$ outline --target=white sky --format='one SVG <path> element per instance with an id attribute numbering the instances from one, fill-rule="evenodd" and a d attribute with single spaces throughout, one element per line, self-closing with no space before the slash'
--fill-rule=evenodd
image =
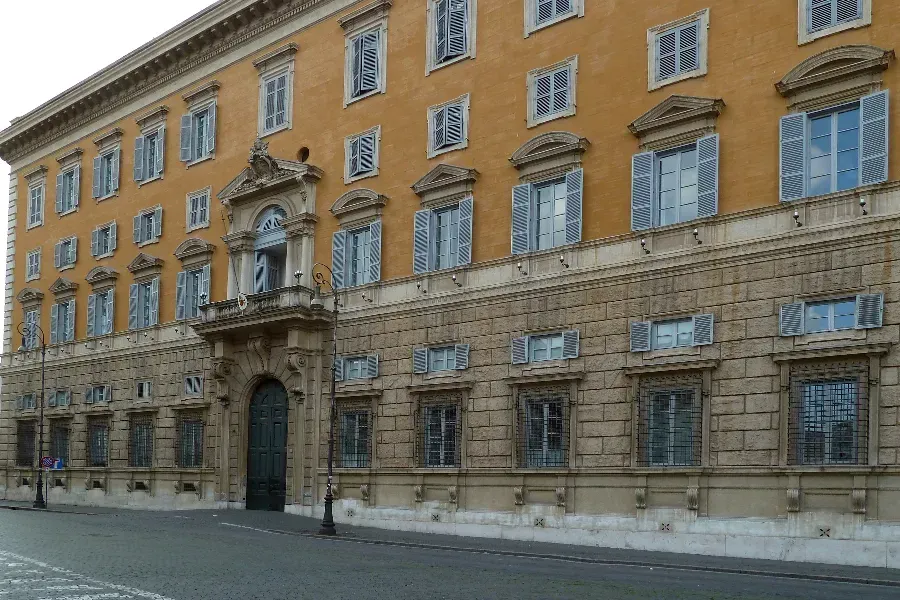
<path id="1" fill-rule="evenodd" d="M 5 129 L 14 117 L 23 115 L 200 11 L 214 0 L 154 0 L 150 4 L 133 0 L 45 0 L 37 3 L 0 0 L 3 4 L 0 22 L 0 94 L 0 129 Z M 0 248 L 6 248 L 7 185 L 10 167 L 0 160 Z M 5 290 L 0 286 L 0 309 L 6 300 L 2 296 Z M 44 211 L 53 211 L 51 203 Z"/>

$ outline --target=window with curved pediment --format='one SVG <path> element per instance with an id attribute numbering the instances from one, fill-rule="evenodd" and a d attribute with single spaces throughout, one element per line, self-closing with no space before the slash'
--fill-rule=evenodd
<path id="1" fill-rule="evenodd" d="M 285 233 L 282 223 L 287 217 L 287 213 L 282 207 L 272 206 L 263 211 L 257 222 L 256 229 L 254 279 L 254 292 L 258 293 L 270 291 L 284 286 L 287 247 Z"/>

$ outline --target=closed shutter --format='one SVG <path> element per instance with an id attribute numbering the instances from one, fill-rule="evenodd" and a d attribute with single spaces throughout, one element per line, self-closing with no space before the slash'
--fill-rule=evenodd
<path id="1" fill-rule="evenodd" d="M 377 378 L 379 373 L 379 358 L 377 354 L 373 354 L 366 357 L 367 373 L 367 378 Z"/>
<path id="2" fill-rule="evenodd" d="M 92 337 L 96 334 L 94 323 L 96 315 L 96 311 L 95 309 L 97 298 L 97 294 L 92 294 L 88 296 L 87 321 L 87 337 Z"/>
<path id="3" fill-rule="evenodd" d="M 161 206 L 154 209 L 153 226 L 153 238 L 160 238 L 162 232 L 163 214 L 163 210 Z"/>
<path id="4" fill-rule="evenodd" d="M 780 202 L 799 199 L 805 197 L 806 149 L 806 129 L 807 117 L 806 112 L 783 116 L 780 121 Z"/>
<path id="5" fill-rule="evenodd" d="M 634 155 L 632 159 L 632 182 L 631 217 L 632 231 L 647 230 L 653 226 L 654 171 L 654 153 L 648 152 Z"/>
<path id="6" fill-rule="evenodd" d="M 656 64 L 657 80 L 660 81 L 675 77 L 678 73 L 678 29 L 665 32 L 657 36 L 657 60 Z"/>
<path id="7" fill-rule="evenodd" d="M 286 122 L 287 98 L 287 74 L 278 77 L 276 81 L 275 108 L 275 126 L 280 126 Z"/>
<path id="8" fill-rule="evenodd" d="M 580 334 L 579 330 L 563 331 L 563 348 L 562 359 L 573 359 L 579 357 L 579 338 Z"/>
<path id="9" fill-rule="evenodd" d="M 446 107 L 445 111 L 446 117 L 446 146 L 450 146 L 463 143 L 465 140 L 465 127 L 463 109 L 463 104 L 454 104 Z"/>
<path id="10" fill-rule="evenodd" d="M 64 184 L 62 179 L 64 179 L 62 174 L 58 174 L 56 178 L 55 205 L 55 210 L 57 214 L 63 213 Z"/>
<path id="11" fill-rule="evenodd" d="M 648 321 L 643 322 L 634 322 L 630 323 L 630 352 L 643 352 L 651 350 L 651 335 L 652 323 Z"/>
<path id="12" fill-rule="evenodd" d="M 702 314 L 693 317 L 693 337 L 692 346 L 708 345 L 713 343 L 713 339 L 714 315 L 710 314 Z"/>
<path id="13" fill-rule="evenodd" d="M 164 170 L 165 135 L 166 129 L 164 126 L 159 129 L 156 141 L 155 174 L 157 176 L 162 175 Z"/>
<path id="14" fill-rule="evenodd" d="M 150 319 L 149 326 L 154 326 L 158 324 L 159 320 L 159 289 L 160 281 L 159 276 L 151 280 L 150 291 Z"/>
<path id="15" fill-rule="evenodd" d="M 131 284 L 129 290 L 129 301 L 128 324 L 128 330 L 136 330 L 139 326 L 138 316 L 139 314 L 139 284 Z"/>
<path id="16" fill-rule="evenodd" d="M 381 269 L 381 252 L 382 230 L 382 225 L 381 221 L 375 221 L 370 226 L 369 270 L 369 277 L 368 282 L 380 281 Z"/>
<path id="17" fill-rule="evenodd" d="M 531 208 L 532 184 L 523 184 L 514 187 L 512 193 L 512 205 L 511 248 L 512 254 L 520 254 L 529 252 L 530 248 L 531 234 L 531 220 L 530 216 Z"/>
<path id="18" fill-rule="evenodd" d="M 208 264 L 203 267 L 201 271 L 200 288 L 198 297 L 199 305 L 203 306 L 211 301 L 210 288 L 211 265 Z"/>
<path id="19" fill-rule="evenodd" d="M 457 266 L 467 265 L 471 263 L 472 247 L 472 234 L 474 203 L 473 198 L 470 196 L 463 199 L 459 204 L 458 241 Z"/>
<path id="20" fill-rule="evenodd" d="M 580 242 L 582 238 L 582 209 L 583 187 L 583 169 L 579 169 L 569 172 L 566 176 L 566 191 L 567 193 L 565 211 L 565 231 L 566 243 L 569 244 Z"/>
<path id="21" fill-rule="evenodd" d="M 795 336 L 804 334 L 804 302 L 794 303 L 782 305 L 779 312 L 779 332 L 781 336 Z"/>
<path id="22" fill-rule="evenodd" d="M 552 19 L 555 15 L 554 10 L 555 0 L 537 0 L 537 22 L 540 23 Z"/>
<path id="23" fill-rule="evenodd" d="M 829 27 L 834 23 L 833 18 L 833 5 L 836 0 L 809 0 L 808 9 L 808 31 L 812 33 Z M 855 4 L 857 0 L 852 0 Z"/>
<path id="24" fill-rule="evenodd" d="M 512 364 L 524 364 L 528 363 L 528 336 L 524 337 L 516 337 L 511 340 L 511 360 Z"/>
<path id="25" fill-rule="evenodd" d="M 533 119 L 539 119 L 545 117 L 551 114 L 553 103 L 553 74 L 551 73 L 536 78 L 534 82 L 534 112 Z"/>
<path id="26" fill-rule="evenodd" d="M 337 355 L 334 357 L 333 368 L 333 376 L 335 381 L 343 381 L 344 365 L 344 361 L 342 355 Z"/>
<path id="27" fill-rule="evenodd" d="M 453 57 L 460 56 L 466 53 L 467 45 L 467 23 L 468 15 L 467 0 L 449 0 L 448 29 L 448 36 L 447 53 L 448 57 Z"/>
<path id="28" fill-rule="evenodd" d="M 432 214 L 432 210 L 420 210 L 415 213 L 414 218 L 414 242 L 413 255 L 414 263 L 413 265 L 415 274 L 425 273 L 430 270 L 430 257 Z"/>
<path id="29" fill-rule="evenodd" d="M 698 199 L 697 210 L 699 218 L 717 215 L 718 203 L 718 177 L 719 155 L 719 136 L 717 134 L 702 138 L 697 142 L 698 162 Z"/>
<path id="30" fill-rule="evenodd" d="M 571 76 L 569 66 L 553 73 L 553 100 L 552 104 L 554 113 L 562 112 L 566 110 L 570 107 L 570 86 Z"/>
<path id="31" fill-rule="evenodd" d="M 375 170 L 375 160 L 376 134 L 372 133 L 359 137 L 359 173 L 367 173 Z"/>
<path id="32" fill-rule="evenodd" d="M 80 201 L 80 173 L 81 169 L 80 165 L 76 165 L 73 170 L 72 192 L 73 202 L 74 206 L 78 206 Z"/>
<path id="33" fill-rule="evenodd" d="M 142 236 L 141 221 L 141 215 L 133 216 L 133 239 L 134 243 L 138 244 L 143 242 Z"/>
<path id="34" fill-rule="evenodd" d="M 861 185 L 868 185 L 888 181 L 888 156 L 889 92 L 887 90 L 861 98 Z"/>
<path id="35" fill-rule="evenodd" d="M 346 237 L 346 231 L 340 230 L 333 234 L 332 251 L 332 282 L 336 290 L 344 287 L 345 265 Z"/>
<path id="36" fill-rule="evenodd" d="M 65 322 L 66 326 L 65 337 L 65 341 L 74 341 L 75 319 L 76 315 L 75 310 L 75 299 L 71 299 L 66 304 L 66 308 L 65 308 L 67 317 Z"/>
<path id="37" fill-rule="evenodd" d="M 208 119 L 206 141 L 206 151 L 209 156 L 215 152 L 216 135 L 217 105 L 214 103 L 209 106 L 207 110 Z"/>
<path id="38" fill-rule="evenodd" d="M 117 246 L 117 226 L 116 222 L 112 222 L 109 227 L 109 249 L 111 252 L 115 250 Z"/>
<path id="39" fill-rule="evenodd" d="M 101 163 L 102 159 L 98 156 L 93 159 L 93 169 L 92 192 L 92 198 L 99 198 L 101 195 Z"/>
<path id="40" fill-rule="evenodd" d="M 112 167 L 111 169 L 112 173 L 111 190 L 116 192 L 119 188 L 120 170 L 120 156 L 121 152 L 119 147 L 112 152 Z"/>
<path id="41" fill-rule="evenodd" d="M 91 236 L 91 256 L 95 257 L 99 255 L 99 237 L 100 229 L 93 229 Z"/>
<path id="42" fill-rule="evenodd" d="M 862 294 L 857 296 L 856 301 L 857 308 L 856 323 L 856 328 L 860 329 L 877 328 L 882 326 L 883 312 L 883 294 Z"/>
<path id="43" fill-rule="evenodd" d="M 440 108 L 442 109 L 435 110 L 433 116 L 433 149 L 436 150 L 443 148 L 446 144 L 446 108 Z"/>
<path id="44" fill-rule="evenodd" d="M 55 344 L 59 342 L 58 335 L 58 326 L 60 305 L 55 303 L 51 306 L 50 317 L 50 343 Z"/>
<path id="45" fill-rule="evenodd" d="M 455 358 L 454 363 L 454 369 L 459 370 L 464 370 L 468 368 L 469 362 L 469 351 L 470 347 L 469 344 L 456 344 L 454 350 L 454 354 Z"/>
<path id="46" fill-rule="evenodd" d="M 690 72 L 699 68 L 699 33 L 700 23 L 697 21 L 684 26 L 678 29 L 679 39 L 678 69 L 679 74 Z"/>
<path id="47" fill-rule="evenodd" d="M 134 181 L 141 181 L 144 177 L 143 173 L 144 157 L 144 151 L 145 139 L 143 136 L 135 139 L 134 164 L 133 171 Z"/>
<path id="48" fill-rule="evenodd" d="M 449 0 L 438 0 L 435 4 L 435 63 L 443 62 L 448 56 L 448 28 L 447 24 L 448 18 L 448 6 Z"/>
<path id="49" fill-rule="evenodd" d="M 191 114 L 185 114 L 187 115 L 182 115 L 180 123 L 180 152 L 179 157 L 181 162 L 188 162 L 192 160 L 192 144 L 193 118 Z"/>
<path id="50" fill-rule="evenodd" d="M 111 289 L 106 292 L 105 297 L 107 308 L 105 318 L 103 334 L 109 334 L 113 333 L 114 323 L 114 289 Z"/>
<path id="51" fill-rule="evenodd" d="M 57 398 L 58 392 L 59 391 L 55 390 L 49 394 L 47 401 L 47 403 L 49 407 L 53 407 L 57 406 Z"/>
<path id="52" fill-rule="evenodd" d="M 426 373 L 428 369 L 428 350 L 425 348 L 414 348 L 412 357 L 413 369 L 413 373 L 418 374 Z"/>
<path id="53" fill-rule="evenodd" d="M 176 320 L 183 320 L 185 317 L 185 310 L 186 280 L 187 274 L 184 270 L 177 273 L 176 280 Z"/>

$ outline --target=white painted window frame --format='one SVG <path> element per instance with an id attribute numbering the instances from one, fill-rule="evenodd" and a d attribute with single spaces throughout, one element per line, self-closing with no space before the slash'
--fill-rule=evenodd
<path id="1" fill-rule="evenodd" d="M 57 244 L 61 244 L 65 242 L 69 242 L 72 249 L 72 251 L 68 252 L 66 256 L 70 256 L 74 254 L 74 260 L 61 265 L 57 270 L 61 272 L 66 270 L 73 269 L 77 261 L 77 236 L 72 235 L 58 240 Z"/>
<path id="2" fill-rule="evenodd" d="M 469 143 L 470 105 L 470 93 L 466 93 L 454 99 L 435 105 L 429 107 L 427 113 L 428 140 L 427 157 L 430 159 L 443 154 L 467 148 Z M 459 143 L 449 146 L 445 146 L 439 149 L 435 149 L 434 130 L 434 114 L 439 110 L 452 105 L 461 105 L 463 118 L 463 141 Z"/>
<path id="3" fill-rule="evenodd" d="M 78 190 L 74 190 L 75 197 L 73 197 L 73 205 L 57 215 L 61 217 L 78 211 L 79 205 L 77 201 Z M 67 175 L 71 175 L 74 179 L 74 174 L 79 165 L 73 164 L 59 170 L 64 180 Z"/>
<path id="4" fill-rule="evenodd" d="M 838 24 L 834 26 L 810 33 L 808 30 L 808 13 L 811 0 L 798 0 L 798 46 L 802 46 L 818 39 L 832 35 L 847 30 L 861 28 L 871 25 L 872 21 L 872 0 L 862 0 L 862 18 L 845 23 Z"/>
<path id="5" fill-rule="evenodd" d="M 532 128 L 544 123 L 563 118 L 575 116 L 577 108 L 577 91 L 578 55 L 573 55 L 557 63 L 544 67 L 535 69 L 528 72 L 526 81 L 527 93 L 527 128 Z M 538 118 L 535 117 L 536 103 L 536 82 L 538 78 L 547 74 L 565 68 L 569 68 L 569 107 L 565 110 Z"/>
<path id="6" fill-rule="evenodd" d="M 197 114 L 207 111 L 215 105 L 217 109 L 217 96 L 207 100 L 190 105 L 188 112 L 191 116 L 191 134 L 192 142 L 195 136 L 196 118 Z M 191 160 L 185 163 L 185 167 L 189 168 L 192 166 L 215 158 L 215 148 L 211 151 L 206 151 L 203 156 Z M 192 143 L 191 149 L 193 157 L 194 152 L 194 148 Z M 218 126 L 218 114 L 215 125 Z"/>
<path id="7" fill-rule="evenodd" d="M 563 21 L 575 18 L 580 18 L 584 17 L 585 11 L 585 4 L 584 0 L 571 0 L 572 6 L 572 10 L 568 13 L 556 17 L 543 23 L 538 23 L 538 0 L 524 0 L 524 37 L 527 38 L 534 33 L 538 31 L 552 26 Z"/>
<path id="8" fill-rule="evenodd" d="M 99 225 L 95 227 L 95 231 L 99 232 L 105 229 L 111 234 L 111 230 L 112 226 L 117 222 L 111 221 L 106 223 Z M 100 259 L 109 257 L 113 256 L 115 252 L 115 248 L 113 248 L 104 253 L 98 255 L 93 258 Z"/>
<path id="9" fill-rule="evenodd" d="M 112 156 L 114 152 L 119 152 L 119 180 L 112 191 L 95 198 L 95 202 L 99 202 L 114 197 L 118 196 L 119 190 L 121 186 L 122 174 L 122 156 L 123 158 L 121 143 L 117 141 L 102 147 L 98 150 L 97 156 L 101 157 L 101 175 L 105 171 L 104 162 L 106 156 Z"/>
<path id="10" fill-rule="evenodd" d="M 46 184 L 44 180 L 38 182 L 29 184 L 28 188 L 26 222 L 26 231 L 43 225 L 46 208 Z M 41 190 L 40 213 L 40 218 L 33 223 L 31 218 L 32 214 L 32 192 L 39 189 Z"/>
<path id="11" fill-rule="evenodd" d="M 143 231 L 143 218 L 148 215 L 155 218 L 155 212 L 161 206 L 157 205 L 157 206 L 152 207 L 141 210 L 137 215 L 142 222 L 141 227 Z M 137 243 L 137 247 L 141 248 L 148 245 L 158 243 L 161 236 L 153 235 L 152 236 Z M 156 228 L 156 224 L 154 222 L 154 232 Z M 160 218 L 162 218 L 161 214 Z"/>
<path id="12" fill-rule="evenodd" d="M 195 398 L 202 397 L 204 392 L 204 379 L 202 374 L 195 374 L 186 375 L 184 378 L 184 396 L 186 397 Z M 189 390 L 189 382 L 192 387 L 196 383 L 197 387 L 196 391 Z"/>
<path id="13" fill-rule="evenodd" d="M 427 0 L 426 9 L 426 76 L 430 75 L 431 72 L 456 63 L 475 58 L 476 54 L 477 10 L 477 0 L 468 0 L 467 10 L 468 16 L 467 47 L 465 53 L 461 55 L 440 63 L 436 63 L 436 14 L 435 5 L 437 0 Z M 583 0 L 577 0 L 579 4 Z"/>
<path id="14" fill-rule="evenodd" d="M 25 281 L 27 282 L 40 279 L 41 275 L 42 251 L 41 247 L 27 252 L 26 257 L 26 274 Z M 33 256 L 37 256 L 37 267 L 34 273 L 30 272 L 30 267 Z"/>
<path id="15" fill-rule="evenodd" d="M 359 26 L 347 31 L 345 35 L 344 88 L 344 109 L 356 102 L 386 92 L 387 54 L 387 38 L 388 34 L 387 15 L 362 22 Z M 353 60 L 353 40 L 358 36 L 375 30 L 379 30 L 379 63 L 378 84 L 376 89 L 356 97 L 352 96 L 353 82 L 352 66 Z"/>
<path id="16" fill-rule="evenodd" d="M 211 219 L 210 215 L 212 188 L 213 187 L 209 186 L 203 189 L 191 192 L 186 195 L 186 232 L 189 232 L 210 227 L 210 223 Z M 206 221 L 191 225 L 191 209 L 192 201 L 195 197 L 206 195 Z M 206 161 L 209 157 L 202 159 Z"/>
<path id="17" fill-rule="evenodd" d="M 344 183 L 347 184 L 363 179 L 379 175 L 380 160 L 381 130 L 381 125 L 376 125 L 368 130 L 347 136 L 344 140 L 344 150 L 345 154 L 344 167 Z M 374 154 L 373 159 L 373 170 L 356 175 L 351 175 L 350 171 L 351 143 L 360 137 L 375 134 Z"/>
<path id="18" fill-rule="evenodd" d="M 685 80 L 705 76 L 708 72 L 708 36 L 710 20 L 710 9 L 706 8 L 684 17 L 664 24 L 652 27 L 647 30 L 648 70 L 648 92 Z M 658 56 L 657 37 L 671 30 L 695 21 L 699 21 L 698 52 L 698 68 L 664 80 L 657 80 L 657 68 Z"/>
<path id="19" fill-rule="evenodd" d="M 291 54 L 280 60 L 267 63 L 259 68 L 258 99 L 258 137 L 262 139 L 284 130 L 292 130 L 293 92 L 295 72 L 295 64 L 294 55 Z M 278 77 L 287 73 L 285 92 L 285 122 L 281 125 L 268 130 L 265 129 L 265 122 L 266 94 L 265 89 L 267 82 Z"/>
<path id="20" fill-rule="evenodd" d="M 139 380 L 135 382 L 135 402 L 148 402 L 153 400 L 152 390 L 153 386 L 151 380 Z"/>

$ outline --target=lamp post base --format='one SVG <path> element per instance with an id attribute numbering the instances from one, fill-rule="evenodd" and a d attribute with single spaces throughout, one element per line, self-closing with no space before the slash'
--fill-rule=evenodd
<path id="1" fill-rule="evenodd" d="M 47 506 L 44 498 L 43 489 L 43 479 L 39 471 L 39 473 L 36 484 L 37 484 L 36 496 L 35 500 L 33 504 L 33 508 L 40 509 L 46 509 Z"/>
<path id="2" fill-rule="evenodd" d="M 325 498 L 325 508 L 323 520 L 318 535 L 327 536 L 336 536 L 336 530 L 333 518 L 333 498 L 330 483 Z"/>

